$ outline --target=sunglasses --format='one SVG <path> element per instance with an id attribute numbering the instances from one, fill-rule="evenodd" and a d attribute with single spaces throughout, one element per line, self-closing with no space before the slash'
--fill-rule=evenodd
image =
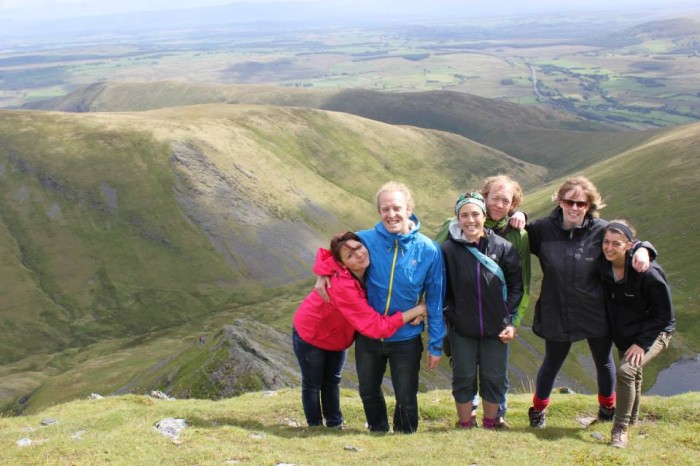
<path id="1" fill-rule="evenodd" d="M 588 207 L 589 206 L 589 202 L 585 201 L 576 201 L 569 199 L 562 199 L 561 201 L 564 206 L 568 208 L 572 208 L 574 205 L 580 209 L 583 209 Z"/>

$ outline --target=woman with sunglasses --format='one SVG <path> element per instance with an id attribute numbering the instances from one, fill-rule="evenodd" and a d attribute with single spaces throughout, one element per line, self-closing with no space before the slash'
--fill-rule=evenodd
<path id="1" fill-rule="evenodd" d="M 617 370 L 617 404 L 611 434 L 611 446 L 621 448 L 627 447 L 627 427 L 638 420 L 643 372 L 643 367 L 667 347 L 675 327 L 675 319 L 669 284 L 662 268 L 655 261 L 645 273 L 638 273 L 631 265 L 629 252 L 636 240 L 634 230 L 625 220 L 614 220 L 607 225 L 602 243 L 604 258 L 598 261 L 598 267 L 604 286 L 607 307 L 614 343 L 619 353 L 619 364 Z"/>
<path id="2" fill-rule="evenodd" d="M 298 360 L 302 376 L 302 403 L 308 426 L 322 426 L 324 422 L 327 427 L 342 428 L 343 420 L 340 404 L 340 390 L 341 374 L 346 358 L 347 350 L 353 343 L 356 331 L 370 338 L 388 338 L 407 322 L 418 324 L 427 314 L 426 305 L 421 303 L 409 310 L 388 316 L 377 313 L 367 302 L 365 286 L 365 273 L 370 264 L 369 253 L 357 234 L 348 231 L 334 236 L 330 243 L 330 250 L 319 248 L 313 270 L 318 275 L 329 276 L 331 285 L 327 290 L 331 302 L 326 302 L 315 289 L 306 297 L 294 315 L 292 332 L 293 348 Z"/>
<path id="3" fill-rule="evenodd" d="M 540 295 L 536 305 L 532 331 L 545 340 L 545 357 L 538 371 L 533 404 L 528 413 L 531 427 L 545 428 L 545 413 L 556 378 L 574 342 L 586 339 L 596 367 L 599 405 L 598 419 L 602 421 L 612 421 L 615 409 L 615 365 L 611 354 L 612 342 L 606 314 L 602 284 L 596 271 L 596 262 L 602 253 L 601 244 L 607 222 L 599 218 L 599 210 L 605 206 L 595 185 L 584 176 L 567 179 L 557 190 L 551 199 L 558 204 L 549 216 L 529 223 L 526 227 L 529 236 L 531 252 L 538 257 L 543 274 Z M 636 247 L 635 259 L 637 270 L 644 271 L 649 267 L 649 249 L 654 252 L 652 247 L 645 243 L 643 248 Z"/>
<path id="4" fill-rule="evenodd" d="M 499 403 L 506 398 L 508 383 L 507 377 L 508 345 L 515 335 L 514 319 L 523 294 L 523 284 L 520 260 L 517 250 L 511 243 L 484 227 L 486 219 L 486 203 L 479 192 L 468 192 L 459 196 L 455 206 L 456 219 L 449 224 L 449 239 L 441 244 L 447 279 L 444 307 L 444 313 L 448 329 L 448 340 L 451 348 L 452 390 L 456 405 L 459 429 L 477 427 L 472 417 L 472 408 L 477 386 L 483 400 L 483 429 L 497 429 Z"/>

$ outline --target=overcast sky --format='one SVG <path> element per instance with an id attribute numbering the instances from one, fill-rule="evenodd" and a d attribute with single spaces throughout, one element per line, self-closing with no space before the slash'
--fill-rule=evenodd
<path id="1" fill-rule="evenodd" d="M 351 4 L 356 8 L 360 6 L 368 9 L 385 8 L 432 10 L 448 11 L 453 6 L 459 5 L 462 9 L 467 5 L 473 6 L 479 13 L 487 12 L 499 14 L 549 11 L 553 12 L 578 9 L 590 11 L 596 9 L 617 9 L 649 7 L 669 8 L 674 6 L 697 7 L 697 0 L 510 0 L 485 1 L 481 0 L 292 0 L 112 0 L 0 0 L 0 19 L 25 21 L 29 20 L 38 21 L 69 17 L 102 15 L 149 10 L 164 10 L 236 3 L 258 3 L 299 2 L 321 3 L 327 6 L 334 5 Z"/>

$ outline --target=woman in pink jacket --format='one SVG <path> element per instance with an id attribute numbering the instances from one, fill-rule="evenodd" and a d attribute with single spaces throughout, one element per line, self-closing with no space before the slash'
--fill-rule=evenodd
<path id="1" fill-rule="evenodd" d="M 426 307 L 422 303 L 407 311 L 387 316 L 379 314 L 367 303 L 364 279 L 366 270 L 370 263 L 369 253 L 354 232 L 344 232 L 333 237 L 330 244 L 330 251 L 319 247 L 313 271 L 318 276 L 330 276 L 331 285 L 327 290 L 330 296 L 330 303 L 325 302 L 314 289 L 304 300 L 293 317 L 293 347 L 300 366 L 302 377 L 302 403 L 308 426 L 322 426 L 324 418 L 326 427 L 342 428 L 343 420 L 340 405 L 340 388 L 341 374 L 346 358 L 347 348 L 352 345 L 356 331 L 371 338 L 387 338 L 407 322 L 418 324 L 426 314 Z"/>

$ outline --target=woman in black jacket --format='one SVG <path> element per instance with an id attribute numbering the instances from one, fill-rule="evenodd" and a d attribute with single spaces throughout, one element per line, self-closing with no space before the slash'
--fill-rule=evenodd
<path id="1" fill-rule="evenodd" d="M 441 245 L 446 271 L 445 315 L 451 352 L 451 364 L 453 373 L 452 392 L 455 399 L 458 417 L 458 428 L 476 427 L 471 419 L 472 403 L 476 392 L 477 380 L 484 407 L 483 428 L 495 429 L 498 412 L 498 403 L 505 398 L 508 389 L 507 382 L 508 344 L 515 334 L 513 319 L 523 294 L 522 270 L 518 253 L 512 244 L 484 227 L 486 209 L 483 197 L 477 192 L 461 194 L 456 204 L 455 211 L 457 218 L 450 223 L 448 240 Z"/>
<path id="2" fill-rule="evenodd" d="M 612 331 L 613 341 L 619 352 L 619 365 L 617 369 L 617 405 L 611 435 L 611 446 L 625 448 L 627 444 L 627 430 L 629 425 L 635 423 L 638 417 L 644 366 L 668 346 L 672 334 L 675 329 L 675 319 L 669 284 L 662 268 L 655 261 L 645 273 L 639 273 L 632 267 L 629 252 L 636 240 L 633 228 L 625 220 L 614 220 L 607 225 L 602 245 L 604 256 L 598 264 L 605 291 L 605 298 Z"/>
<path id="3" fill-rule="evenodd" d="M 532 332 L 545 339 L 545 356 L 537 375 L 536 391 L 533 397 L 533 405 L 528 411 L 530 426 L 538 428 L 545 428 L 545 410 L 549 404 L 555 380 L 574 342 L 586 339 L 595 364 L 597 373 L 599 409 L 598 419 L 611 422 L 614 414 L 615 396 L 615 367 L 611 352 L 612 344 L 606 313 L 602 284 L 596 271 L 596 261 L 602 255 L 601 244 L 607 222 L 599 218 L 598 211 L 605 206 L 597 189 L 587 178 L 580 176 L 568 179 L 558 188 L 553 197 L 558 206 L 549 216 L 529 223 L 526 228 L 529 236 L 531 252 L 538 257 L 543 273 L 540 296 L 536 304 Z M 649 254 L 646 248 L 639 248 L 635 256 L 641 270 L 648 268 Z"/>

